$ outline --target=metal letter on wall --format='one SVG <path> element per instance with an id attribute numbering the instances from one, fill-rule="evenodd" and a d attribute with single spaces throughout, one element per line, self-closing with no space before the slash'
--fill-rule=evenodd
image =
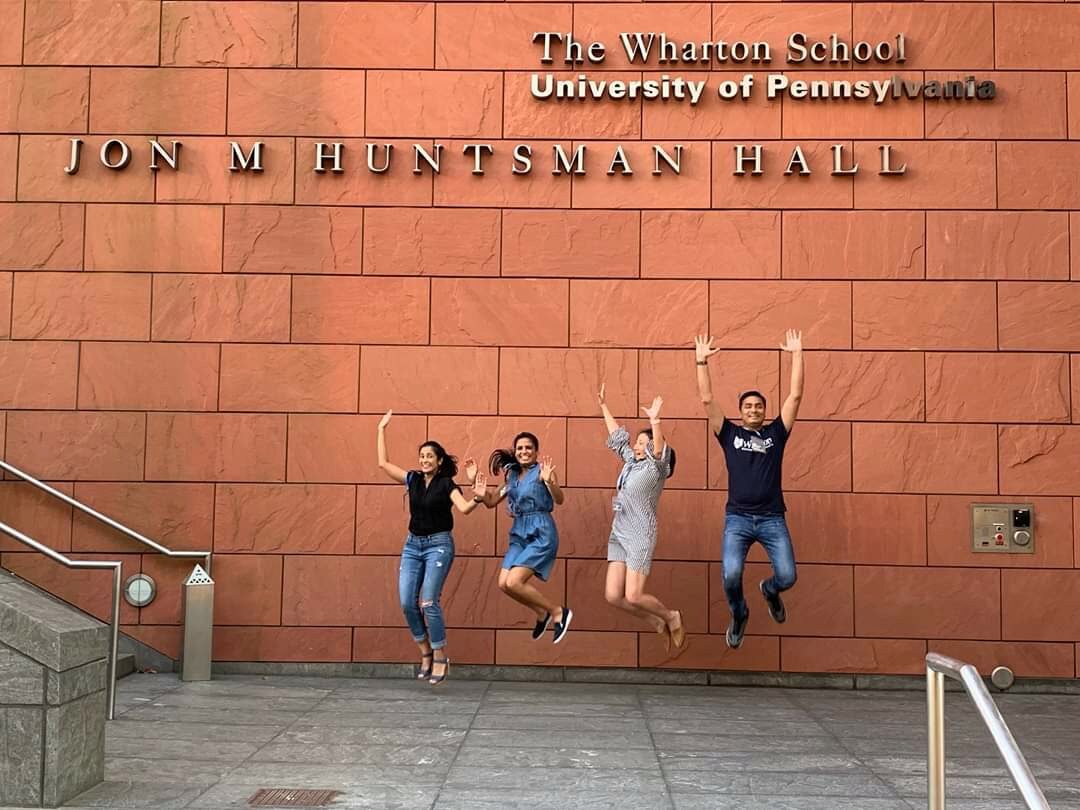
<path id="1" fill-rule="evenodd" d="M 159 156 L 174 170 L 178 169 L 179 155 L 182 143 L 176 140 L 171 141 L 172 145 L 172 149 L 171 153 L 166 151 L 157 140 L 150 140 L 151 152 L 151 162 L 149 168 L 153 171 L 157 171 L 160 167 L 157 161 Z"/>
<path id="2" fill-rule="evenodd" d="M 552 171 L 552 175 L 558 176 L 564 173 L 571 173 L 583 176 L 586 172 L 584 163 L 587 149 L 586 145 L 582 144 L 575 149 L 572 159 L 567 156 L 562 145 L 557 143 L 553 147 L 554 167 Z"/>
<path id="3" fill-rule="evenodd" d="M 230 171 L 234 172 L 244 170 L 259 172 L 263 172 L 262 159 L 262 154 L 263 142 L 259 141 L 254 144 L 249 154 L 245 156 L 240 146 L 237 142 L 230 142 L 231 152 Z"/>
<path id="4" fill-rule="evenodd" d="M 801 146 L 796 145 L 793 150 L 791 157 L 784 172 L 787 177 L 795 173 L 795 167 L 798 166 L 798 173 L 803 176 L 809 176 L 811 172 L 804 153 Z"/>
<path id="5" fill-rule="evenodd" d="M 64 168 L 65 173 L 72 175 L 77 174 L 80 168 L 81 148 L 84 140 L 77 138 L 71 138 L 71 155 L 69 165 Z"/>
<path id="6" fill-rule="evenodd" d="M 676 157 L 672 158 L 660 145 L 654 145 L 654 166 L 653 175 L 658 175 L 662 174 L 660 163 L 662 159 L 674 172 L 677 175 L 681 173 L 681 164 L 683 144 L 676 144 L 674 148 Z"/>
<path id="7" fill-rule="evenodd" d="M 752 163 L 753 167 L 751 171 L 751 175 L 760 175 L 763 173 L 762 166 L 762 145 L 756 144 L 751 147 L 752 157 L 747 157 L 745 145 L 741 144 L 734 145 L 736 169 L 733 173 L 735 175 L 746 175 L 745 165 L 748 162 Z"/>
<path id="8" fill-rule="evenodd" d="M 531 158 L 532 152 L 532 148 L 527 144 L 519 144 L 515 146 L 513 154 L 514 164 L 512 168 L 512 174 L 516 175 L 530 173 L 532 168 L 532 162 Z"/>
<path id="9" fill-rule="evenodd" d="M 100 152 L 100 157 L 101 163 L 110 169 L 117 170 L 122 170 L 130 163 L 131 157 L 131 152 L 129 147 L 124 141 L 117 139 L 111 139 L 103 143 Z M 115 147 L 119 147 L 120 151 L 120 155 L 118 160 L 113 163 L 110 159 L 110 155 Z"/>
<path id="10" fill-rule="evenodd" d="M 389 170 L 391 165 L 392 153 L 394 147 L 392 143 L 386 143 L 382 144 L 385 152 L 385 159 L 381 167 L 376 166 L 375 159 L 380 145 L 376 143 L 368 143 L 366 146 L 366 158 L 368 170 L 373 173 L 384 173 Z M 335 144 L 336 151 L 338 144 Z"/>
<path id="11" fill-rule="evenodd" d="M 906 163 L 902 164 L 898 169 L 891 166 L 891 144 L 878 146 L 881 154 L 881 168 L 878 175 L 902 175 L 906 173 L 907 167 Z"/>
<path id="12" fill-rule="evenodd" d="M 833 176 L 852 175 L 857 174 L 859 166 L 857 162 L 847 168 L 843 168 L 843 156 L 844 144 L 835 144 L 830 147 L 833 153 L 833 169 L 831 173 Z"/>
<path id="13" fill-rule="evenodd" d="M 474 158 L 474 165 L 471 173 L 474 175 L 484 175 L 483 162 L 483 154 L 493 154 L 493 147 L 489 144 L 470 143 L 463 146 L 463 154 L 468 154 L 472 149 Z"/>
<path id="14" fill-rule="evenodd" d="M 620 174 L 624 176 L 629 176 L 633 175 L 633 171 L 631 167 L 622 145 L 617 146 L 610 165 L 606 173 L 610 176 L 616 174 L 616 167 L 618 166 L 620 170 Z"/>
<path id="15" fill-rule="evenodd" d="M 413 174 L 422 174 L 422 169 L 420 165 L 421 158 L 425 161 L 435 174 L 440 174 L 440 168 L 441 152 L 444 148 L 444 144 L 436 143 L 433 148 L 435 153 L 433 157 L 419 144 L 414 144 L 414 165 Z"/>
<path id="16" fill-rule="evenodd" d="M 333 150 L 331 155 L 327 155 L 325 150 L 326 144 L 321 142 L 315 144 L 315 164 L 313 170 L 316 173 L 325 173 L 326 169 L 325 165 L 328 158 L 332 157 L 333 163 L 331 170 L 332 173 L 339 173 L 343 172 L 342 161 L 342 156 L 344 144 L 340 142 L 336 142 L 332 144 Z"/>

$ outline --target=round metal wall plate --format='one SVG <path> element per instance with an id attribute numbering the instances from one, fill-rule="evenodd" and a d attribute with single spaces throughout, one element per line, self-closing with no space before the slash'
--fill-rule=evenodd
<path id="1" fill-rule="evenodd" d="M 998 666 L 991 672 L 991 682 L 999 689 L 1005 690 L 1011 687 L 1015 681 L 1015 676 L 1011 669 L 1005 666 Z"/>
<path id="2" fill-rule="evenodd" d="M 147 574 L 140 573 L 131 576 L 125 581 L 123 591 L 125 600 L 130 604 L 136 607 L 143 607 L 151 603 L 156 595 L 156 582 Z"/>

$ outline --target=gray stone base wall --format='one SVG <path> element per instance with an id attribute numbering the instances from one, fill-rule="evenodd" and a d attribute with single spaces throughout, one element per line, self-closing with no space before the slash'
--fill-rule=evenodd
<path id="1" fill-rule="evenodd" d="M 44 747 L 45 780 L 42 806 L 55 808 L 104 780 L 104 762 L 106 694 L 104 690 L 99 690 L 62 704 L 47 707 Z"/>
<path id="2" fill-rule="evenodd" d="M 8 706 L 0 709 L 0 751 L 4 752 L 0 759 L 0 805 L 17 806 L 42 806 L 42 768 L 44 752 L 44 716 L 40 707 Z"/>
<path id="3" fill-rule="evenodd" d="M 104 768 L 108 627 L 17 579 L 0 573 L 0 807 L 57 807 L 104 779 Z"/>

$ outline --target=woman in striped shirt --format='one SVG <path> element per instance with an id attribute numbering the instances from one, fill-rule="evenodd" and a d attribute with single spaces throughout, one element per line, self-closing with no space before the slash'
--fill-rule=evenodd
<path id="1" fill-rule="evenodd" d="M 607 445 L 625 462 L 617 482 L 617 492 L 613 502 L 613 522 L 608 547 L 608 567 L 604 597 L 609 603 L 645 620 L 664 636 L 666 649 L 684 647 L 686 638 L 680 611 L 668 609 L 658 598 L 644 591 L 656 545 L 657 529 L 656 510 L 665 482 L 675 471 L 675 452 L 665 443 L 659 416 L 662 399 L 656 396 L 650 408 L 642 408 L 650 420 L 651 428 L 639 432 L 632 447 L 629 432 L 615 421 L 606 405 L 603 384 L 598 397 L 608 433 Z"/>

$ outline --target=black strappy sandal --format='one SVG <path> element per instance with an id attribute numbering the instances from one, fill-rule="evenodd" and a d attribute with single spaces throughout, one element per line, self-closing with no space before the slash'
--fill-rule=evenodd
<path id="1" fill-rule="evenodd" d="M 433 653 L 422 654 L 422 661 L 428 659 L 432 659 L 432 663 L 425 667 L 423 664 L 419 667 L 417 677 L 418 680 L 424 680 L 430 678 L 432 672 L 434 660 L 434 654 Z"/>
<path id="2" fill-rule="evenodd" d="M 450 660 L 447 656 L 442 659 L 433 659 L 433 663 L 445 664 L 444 674 L 438 676 L 432 675 L 429 681 L 431 685 L 436 686 L 445 681 L 448 676 L 450 668 Z"/>

